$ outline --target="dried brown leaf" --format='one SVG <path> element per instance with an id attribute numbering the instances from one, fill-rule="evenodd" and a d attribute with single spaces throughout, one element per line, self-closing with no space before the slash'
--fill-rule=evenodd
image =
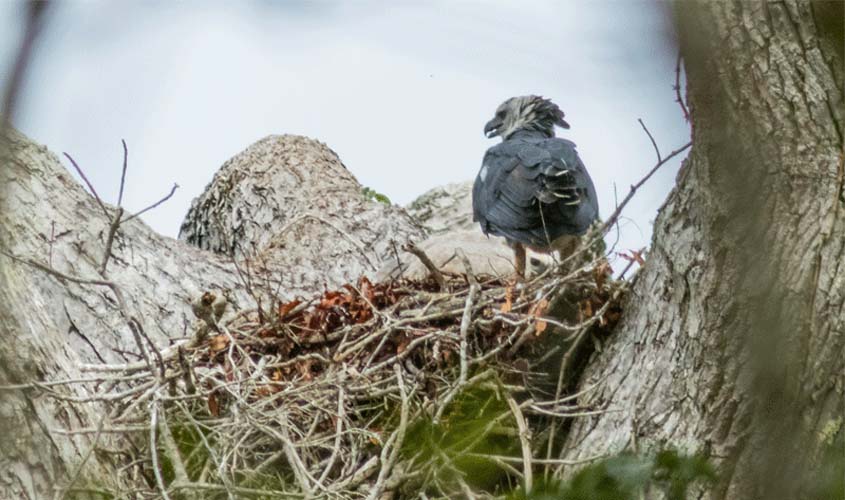
<path id="1" fill-rule="evenodd" d="M 505 303 L 503 303 L 500 309 L 502 313 L 507 313 L 511 312 L 513 306 L 514 292 L 514 287 L 510 284 L 505 291 Z"/>
<path id="2" fill-rule="evenodd" d="M 214 336 L 210 339 L 209 344 L 209 349 L 212 355 L 214 355 L 226 349 L 229 343 L 229 337 L 223 334 Z"/>
<path id="3" fill-rule="evenodd" d="M 535 334 L 540 335 L 544 331 L 545 331 L 548 325 L 546 321 L 542 320 L 542 317 L 545 313 L 549 305 L 549 301 L 546 299 L 542 299 L 533 305 L 530 312 L 535 318 Z"/>
<path id="4" fill-rule="evenodd" d="M 362 296 L 372 303 L 375 301 L 375 291 L 373 285 L 368 278 L 362 277 L 359 282 L 359 287 Z"/>
<path id="5" fill-rule="evenodd" d="M 219 411 L 219 404 L 215 393 L 211 393 L 208 397 L 207 402 L 210 414 L 215 417 L 219 417 L 220 412 Z"/>
<path id="6" fill-rule="evenodd" d="M 288 314 L 296 307 L 301 304 L 301 300 L 293 300 L 284 304 L 280 304 L 279 309 L 278 316 L 280 320 L 285 320 Z"/>
<path id="7" fill-rule="evenodd" d="M 297 370 L 302 377 L 306 381 L 310 381 L 313 379 L 313 375 L 311 371 L 311 368 L 315 360 L 309 358 L 301 362 L 296 365 Z"/>

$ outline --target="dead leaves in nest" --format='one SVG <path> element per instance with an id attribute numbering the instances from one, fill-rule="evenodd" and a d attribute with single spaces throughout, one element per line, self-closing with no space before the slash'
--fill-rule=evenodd
<path id="1" fill-rule="evenodd" d="M 529 310 L 529 315 L 534 318 L 535 335 L 539 336 L 547 329 L 548 323 L 542 318 L 548 309 L 549 301 L 544 298 L 533 304 Z M 504 301 L 499 309 L 501 313 L 507 314 L 512 311 L 514 302 L 518 295 L 513 283 L 505 288 Z"/>
<path id="2" fill-rule="evenodd" d="M 301 299 L 279 304 L 276 321 L 286 326 L 298 335 L 299 339 L 303 340 L 314 334 L 326 334 L 344 326 L 365 323 L 373 318 L 376 310 L 395 304 L 403 296 L 388 283 L 374 284 L 364 276 L 358 281 L 357 286 L 348 284 L 343 286 L 341 290 L 325 291 L 315 304 L 308 307 L 299 307 L 303 304 Z M 268 331 L 270 336 L 274 331 Z"/>
<path id="3" fill-rule="evenodd" d="M 588 297 L 579 302 L 578 306 L 580 319 L 582 321 L 586 321 L 594 317 L 601 309 L 612 298 L 612 291 L 608 289 L 607 284 L 611 279 L 613 271 L 609 263 L 605 259 L 593 268 L 592 273 L 596 288 Z M 621 306 L 618 302 L 608 307 L 598 322 L 599 326 L 609 330 L 618 322 L 622 311 Z M 642 261 L 641 252 L 631 252 L 633 259 L 639 259 L 640 264 Z"/>
<path id="4" fill-rule="evenodd" d="M 303 302 L 295 299 L 289 302 L 280 304 L 278 310 L 278 320 L 284 321 L 291 312 L 298 306 Z"/>
<path id="5" fill-rule="evenodd" d="M 508 285 L 505 291 L 505 301 L 502 305 L 500 309 L 501 313 L 507 313 L 511 312 L 513 306 L 513 302 L 516 296 L 514 285 Z"/>
<path id="6" fill-rule="evenodd" d="M 286 383 L 293 381 L 312 381 L 319 378 L 326 368 L 326 360 L 344 361 L 351 370 L 360 368 L 359 363 L 377 363 L 391 356 L 417 356 L 408 352 L 415 340 L 436 330 L 457 328 L 460 316 L 424 321 L 388 332 L 388 339 L 373 342 L 358 354 L 350 356 L 348 347 L 385 324 L 391 318 L 396 320 L 401 299 L 409 298 L 408 307 L 419 307 L 430 299 L 415 298 L 415 293 L 430 293 L 424 283 L 410 282 L 373 283 L 362 277 L 355 285 L 347 284 L 336 290 L 327 290 L 313 299 L 296 299 L 278 304 L 270 314 L 265 313 L 258 318 L 258 325 L 252 326 L 250 332 L 235 330 L 211 337 L 207 344 L 208 361 L 222 364 L 227 382 L 237 373 L 243 355 L 257 358 L 268 354 L 290 362 L 268 370 L 269 380 L 256 389 L 253 396 L 266 397 L 281 391 Z M 490 289 L 504 287 L 502 298 L 478 313 L 481 317 L 492 318 L 497 310 L 516 319 L 527 318 L 534 322 L 530 327 L 536 338 L 551 331 L 549 318 L 550 300 L 543 298 L 527 302 L 515 285 L 497 281 L 484 283 Z M 577 302 L 582 322 L 591 319 L 612 297 L 612 271 L 608 263 L 604 262 L 594 268 L 589 279 L 595 283 L 590 295 Z M 445 366 L 456 362 L 458 345 L 444 337 L 430 345 L 426 343 L 413 363 L 419 366 Z M 493 322 L 488 328 L 476 331 L 478 346 L 497 346 L 513 329 L 505 322 Z M 621 308 L 616 303 L 608 308 L 597 323 L 602 330 L 609 331 L 621 315 Z M 219 394 L 208 401 L 209 412 L 214 415 L 223 404 Z M 342 352 L 334 347 L 340 344 L 343 337 L 347 349 Z"/>
<path id="7" fill-rule="evenodd" d="M 548 325 L 547 321 L 541 319 L 548 309 L 549 303 L 548 299 L 543 298 L 534 304 L 530 309 L 530 313 L 535 319 L 535 335 L 539 336 L 541 334 L 547 329 Z"/>
<path id="8" fill-rule="evenodd" d="M 217 353 L 221 352 L 227 348 L 229 344 L 229 340 L 228 336 L 224 334 L 220 334 L 215 336 L 210 339 L 209 344 L 209 350 L 212 355 L 216 355 Z"/>
<path id="9" fill-rule="evenodd" d="M 220 413 L 220 406 L 216 394 L 213 392 L 208 395 L 207 404 L 209 409 L 209 413 L 214 417 L 219 417 Z"/>

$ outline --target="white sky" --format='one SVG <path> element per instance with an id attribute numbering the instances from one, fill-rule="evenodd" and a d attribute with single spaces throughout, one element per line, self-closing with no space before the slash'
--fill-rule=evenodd
<path id="1" fill-rule="evenodd" d="M 165 194 L 176 181 L 181 187 L 170 202 L 143 217 L 156 231 L 175 237 L 192 198 L 198 196 L 224 161 L 268 134 L 294 133 L 314 137 L 330 145 L 361 182 L 403 205 L 433 186 L 474 178 L 485 149 L 499 140 L 486 140 L 481 130 L 499 103 L 512 95 L 542 94 L 559 104 L 573 128 L 558 134 L 575 141 L 596 185 L 603 216 L 614 210 L 614 183 L 619 199 L 655 162 L 652 146 L 636 120 L 642 117 L 665 153 L 688 141 L 689 132 L 673 96 L 675 52 L 660 3 L 633 1 L 441 1 L 423 2 L 198 2 L 65 1 L 54 6 L 14 121 L 19 130 L 58 153 L 68 152 L 80 163 L 104 199 L 116 202 L 122 154 L 120 138 L 126 139 L 130 152 L 125 207 L 136 211 Z M 620 249 L 638 248 L 649 244 L 652 220 L 672 185 L 679 161 L 666 165 L 627 208 Z M 20 3 L 0 2 L 1 84 L 20 35 Z"/>

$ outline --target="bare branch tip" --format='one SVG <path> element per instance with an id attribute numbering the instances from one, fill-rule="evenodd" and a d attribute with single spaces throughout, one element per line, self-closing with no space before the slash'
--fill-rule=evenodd
<path id="1" fill-rule="evenodd" d="M 119 207 L 122 206 L 122 200 L 124 191 L 126 171 L 127 171 L 128 154 L 128 150 L 126 142 L 124 139 L 120 139 L 122 144 L 124 153 L 123 160 L 122 170 L 120 183 L 118 200 L 117 204 Z"/>
<path id="2" fill-rule="evenodd" d="M 110 219 L 109 213 L 100 197 L 87 177 L 82 169 L 77 163 L 67 152 L 63 152 L 64 156 L 69 160 L 90 191 L 93 195 L 107 219 Z"/>

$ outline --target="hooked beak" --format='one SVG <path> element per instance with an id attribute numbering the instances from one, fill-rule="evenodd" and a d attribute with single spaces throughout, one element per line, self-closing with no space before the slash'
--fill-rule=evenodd
<path id="1" fill-rule="evenodd" d="M 484 128 L 484 132 L 487 138 L 492 138 L 497 136 L 501 133 L 499 129 L 503 124 L 503 120 L 498 118 L 494 118 L 487 123 Z"/>

